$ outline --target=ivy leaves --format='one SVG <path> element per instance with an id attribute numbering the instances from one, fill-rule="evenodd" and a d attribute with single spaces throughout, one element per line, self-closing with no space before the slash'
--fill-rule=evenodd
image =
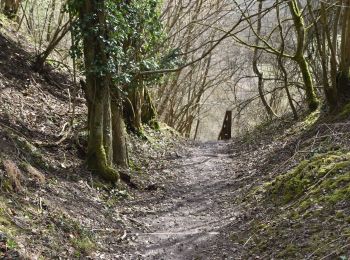
<path id="1" fill-rule="evenodd" d="M 108 60 L 107 64 L 96 61 L 92 69 L 94 72 L 105 73 L 110 73 L 114 81 L 119 84 L 128 84 L 137 76 L 138 72 L 146 70 L 155 70 L 160 68 L 163 59 L 161 53 L 159 53 L 159 45 L 164 36 L 162 26 L 160 19 L 159 0 L 131 0 L 127 1 L 121 0 L 95 0 L 100 12 L 104 14 L 105 24 L 103 24 L 104 29 L 101 33 L 101 22 L 95 27 L 89 25 L 94 24 L 88 21 L 91 19 L 98 19 L 97 14 L 92 15 L 89 17 L 80 17 L 74 27 L 74 44 L 70 53 L 77 58 L 82 58 L 82 40 L 85 35 L 89 35 L 94 39 L 98 40 L 104 44 L 105 53 Z M 68 5 L 68 10 L 72 13 L 79 13 L 79 9 L 84 1 L 80 0 L 71 0 Z M 153 81 L 159 77 L 144 78 L 145 83 Z"/>

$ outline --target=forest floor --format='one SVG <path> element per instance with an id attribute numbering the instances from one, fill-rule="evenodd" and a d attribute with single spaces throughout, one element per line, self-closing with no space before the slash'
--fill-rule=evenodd
<path id="1" fill-rule="evenodd" d="M 350 255 L 349 246 L 350 238 L 349 227 L 350 219 L 349 196 L 348 192 L 330 201 L 323 201 L 328 196 L 333 196 L 342 186 L 349 187 L 349 158 L 344 150 L 349 149 L 349 142 L 343 139 L 349 132 L 349 123 L 321 123 L 317 112 L 298 122 L 286 121 L 276 121 L 256 129 L 252 134 L 229 141 L 184 143 L 176 157 L 167 160 L 164 166 L 156 174 L 169 176 L 158 183 L 155 190 L 134 193 L 133 198 L 119 204 L 120 212 L 140 225 L 127 231 L 121 248 L 101 255 L 107 259 L 234 259 L 338 259 L 347 259 Z M 297 188 L 279 183 L 280 178 L 294 172 L 304 162 L 308 162 L 306 171 L 314 175 L 312 166 L 321 172 L 324 166 L 328 174 L 315 180 L 299 196 Z M 329 190 L 322 185 L 322 181 L 330 183 L 337 178 L 341 179 L 342 184 L 338 183 Z M 275 198 L 271 191 L 271 183 L 284 189 Z M 321 165 L 314 166 L 313 159 L 305 160 L 307 158 L 321 158 Z M 339 162 L 339 176 L 330 174 L 331 170 L 337 167 Z M 279 202 L 287 196 L 293 196 L 289 203 Z M 322 187 L 321 195 L 317 190 L 318 186 Z M 293 195 L 286 193 L 290 188 Z M 291 180 L 285 179 L 285 184 Z"/>
<path id="2" fill-rule="evenodd" d="M 239 257 L 237 249 L 231 242 L 229 247 L 223 246 L 222 241 L 230 242 L 224 227 L 241 217 L 241 209 L 235 202 L 235 197 L 239 196 L 240 191 L 246 184 L 254 168 L 248 155 L 239 155 L 233 150 L 231 142 L 205 142 L 192 145 L 186 149 L 186 154 L 172 161 L 164 171 L 170 172 L 173 178 L 162 184 L 162 189 L 149 195 L 141 194 L 129 203 L 125 211 L 144 226 L 132 234 L 134 238 L 127 251 L 123 256 L 127 259 L 137 258 L 142 259 L 195 259 L 201 256 L 207 259 L 220 259 L 231 256 Z"/>
<path id="3" fill-rule="evenodd" d="M 0 30 L 0 259 L 221 259 L 350 259 L 350 105 L 337 115 L 327 115 L 320 110 L 295 122 L 287 118 L 279 118 L 259 127 L 244 136 L 225 142 L 194 142 L 183 140 L 169 127 L 162 125 L 160 131 L 145 127 L 143 137 L 130 134 L 128 138 L 128 150 L 130 157 L 130 174 L 138 189 L 131 188 L 122 183 L 115 187 L 105 183 L 86 169 L 85 162 L 86 132 L 85 128 L 86 108 L 82 92 L 73 84 L 70 73 L 49 66 L 43 73 L 33 72 L 31 65 L 33 50 L 27 40 L 5 25 Z M 68 127 L 74 115 L 74 130 Z M 74 97 L 70 95 L 75 91 L 79 94 Z"/>

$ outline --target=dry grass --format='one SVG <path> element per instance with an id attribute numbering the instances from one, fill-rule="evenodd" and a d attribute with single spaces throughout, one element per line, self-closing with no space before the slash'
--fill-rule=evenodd
<path id="1" fill-rule="evenodd" d="M 45 178 L 44 174 L 42 173 L 37 169 L 29 164 L 26 164 L 25 166 L 26 170 L 32 179 L 34 179 L 36 183 L 40 184 L 44 184 L 46 179 Z"/>
<path id="2" fill-rule="evenodd" d="M 14 191 L 19 192 L 23 190 L 23 188 L 21 184 L 21 180 L 23 179 L 23 176 L 20 170 L 14 162 L 10 160 L 5 160 L 3 163 L 4 168 L 8 179 L 8 184 L 6 188 L 8 188 Z"/>

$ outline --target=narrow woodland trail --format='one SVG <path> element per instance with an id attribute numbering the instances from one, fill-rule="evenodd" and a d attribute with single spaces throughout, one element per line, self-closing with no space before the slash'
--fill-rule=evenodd
<path id="1" fill-rule="evenodd" d="M 171 168 L 165 170 L 176 176 L 169 183 L 164 183 L 164 189 L 149 196 L 137 199 L 131 203 L 129 212 L 132 218 L 144 226 L 134 232 L 132 241 L 122 257 L 124 259 L 232 259 L 239 257 L 239 253 L 229 238 L 230 234 L 226 233 L 226 226 L 241 218 L 240 208 L 235 203 L 235 198 L 239 193 L 242 187 L 246 186 L 246 178 L 244 174 L 253 172 L 253 167 L 249 160 L 250 156 L 242 156 L 237 157 L 230 147 L 233 143 L 219 142 L 206 142 L 190 148 L 189 155 L 174 160 Z"/>

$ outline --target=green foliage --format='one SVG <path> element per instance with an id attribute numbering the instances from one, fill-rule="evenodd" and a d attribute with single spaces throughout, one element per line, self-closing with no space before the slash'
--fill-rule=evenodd
<path id="1" fill-rule="evenodd" d="M 83 53 L 82 48 L 82 40 L 85 35 L 89 35 L 103 42 L 108 60 L 107 64 L 103 64 L 102 60 L 96 60 L 91 72 L 103 75 L 110 72 L 116 85 L 121 85 L 130 87 L 136 85 L 131 83 L 139 79 L 139 72 L 160 69 L 162 65 L 171 63 L 172 55 L 163 58 L 159 47 L 164 37 L 162 25 L 160 19 L 160 0 L 125 1 L 117 0 L 119 1 L 105 0 L 104 6 L 100 6 L 100 11 L 105 15 L 106 24 L 102 26 L 97 22 L 95 27 L 91 27 L 91 20 L 98 20 L 98 14 L 90 15 L 80 15 L 80 17 L 74 26 L 75 41 L 72 49 L 71 54 L 77 58 L 81 58 Z M 67 10 L 73 14 L 78 14 L 81 7 L 82 1 L 76 0 L 70 2 Z M 159 76 L 153 76 L 141 79 L 145 81 L 146 86 L 159 79 Z M 103 32 L 101 26 L 107 33 Z"/>
<path id="2" fill-rule="evenodd" d="M 11 238 L 10 237 L 7 241 L 7 245 L 8 249 L 11 249 L 12 250 L 17 248 L 18 246 L 16 242 L 16 241 Z"/>
<path id="3" fill-rule="evenodd" d="M 13 249 L 17 247 L 17 244 L 13 238 L 17 236 L 18 231 L 17 227 L 12 223 L 7 212 L 8 208 L 3 197 L 0 197 L 0 232 L 2 232 L 6 234 L 8 236 L 7 245 L 10 249 Z"/>
<path id="4" fill-rule="evenodd" d="M 285 259 L 299 259 L 309 255 L 311 260 L 327 255 L 331 252 L 337 252 L 333 255 L 344 253 L 341 247 L 350 235 L 348 226 L 350 221 L 348 207 L 348 203 L 350 199 L 350 151 L 331 151 L 326 153 L 318 154 L 306 160 L 302 161 L 293 169 L 287 173 L 276 178 L 271 182 L 265 184 L 264 190 L 265 202 L 273 201 L 275 205 L 283 206 L 283 210 L 278 209 L 270 219 L 257 220 L 254 230 L 254 241 L 256 245 L 252 250 L 259 255 L 269 252 L 269 248 L 277 244 L 279 249 L 272 258 Z M 304 237 L 299 241 L 294 239 L 296 237 Z"/>
<path id="5" fill-rule="evenodd" d="M 85 229 L 76 221 L 64 215 L 57 215 L 56 218 L 56 228 L 58 228 L 65 232 L 65 233 L 69 234 L 70 241 L 75 249 L 76 249 L 76 252 L 75 252 L 77 256 L 84 255 L 88 254 L 95 249 L 96 249 L 96 244 L 94 243 L 93 236 L 91 232 Z"/>
<path id="6" fill-rule="evenodd" d="M 297 257 L 297 253 L 301 250 L 296 246 L 297 245 L 289 244 L 278 254 L 278 258 L 279 257 L 283 259 L 288 258 L 292 259 L 296 257 Z"/>
<path id="7" fill-rule="evenodd" d="M 307 130 L 314 125 L 320 118 L 320 114 L 321 116 L 320 110 L 317 110 L 309 114 L 302 120 L 301 124 L 300 124 L 303 130 Z"/>
<path id="8" fill-rule="evenodd" d="M 80 237 L 72 239 L 72 243 L 74 247 L 78 250 L 76 253 L 76 255 L 87 254 L 92 251 L 96 248 L 96 245 L 92 242 L 90 238 L 86 236 L 82 236 L 84 237 Z"/>
<path id="9" fill-rule="evenodd" d="M 335 204 L 350 198 L 350 153 L 332 151 L 327 153 L 315 155 L 311 159 L 302 161 L 296 168 L 284 175 L 277 178 L 271 183 L 267 185 L 267 190 L 270 198 L 278 204 L 285 204 L 301 197 L 307 192 L 309 196 L 299 205 L 305 209 L 311 206 L 315 203 L 321 202 L 329 204 Z"/>
<path id="10" fill-rule="evenodd" d="M 338 120 L 342 120 L 347 119 L 350 115 L 350 103 L 349 103 L 345 105 L 344 105 L 340 111 L 336 116 L 337 121 Z"/>

